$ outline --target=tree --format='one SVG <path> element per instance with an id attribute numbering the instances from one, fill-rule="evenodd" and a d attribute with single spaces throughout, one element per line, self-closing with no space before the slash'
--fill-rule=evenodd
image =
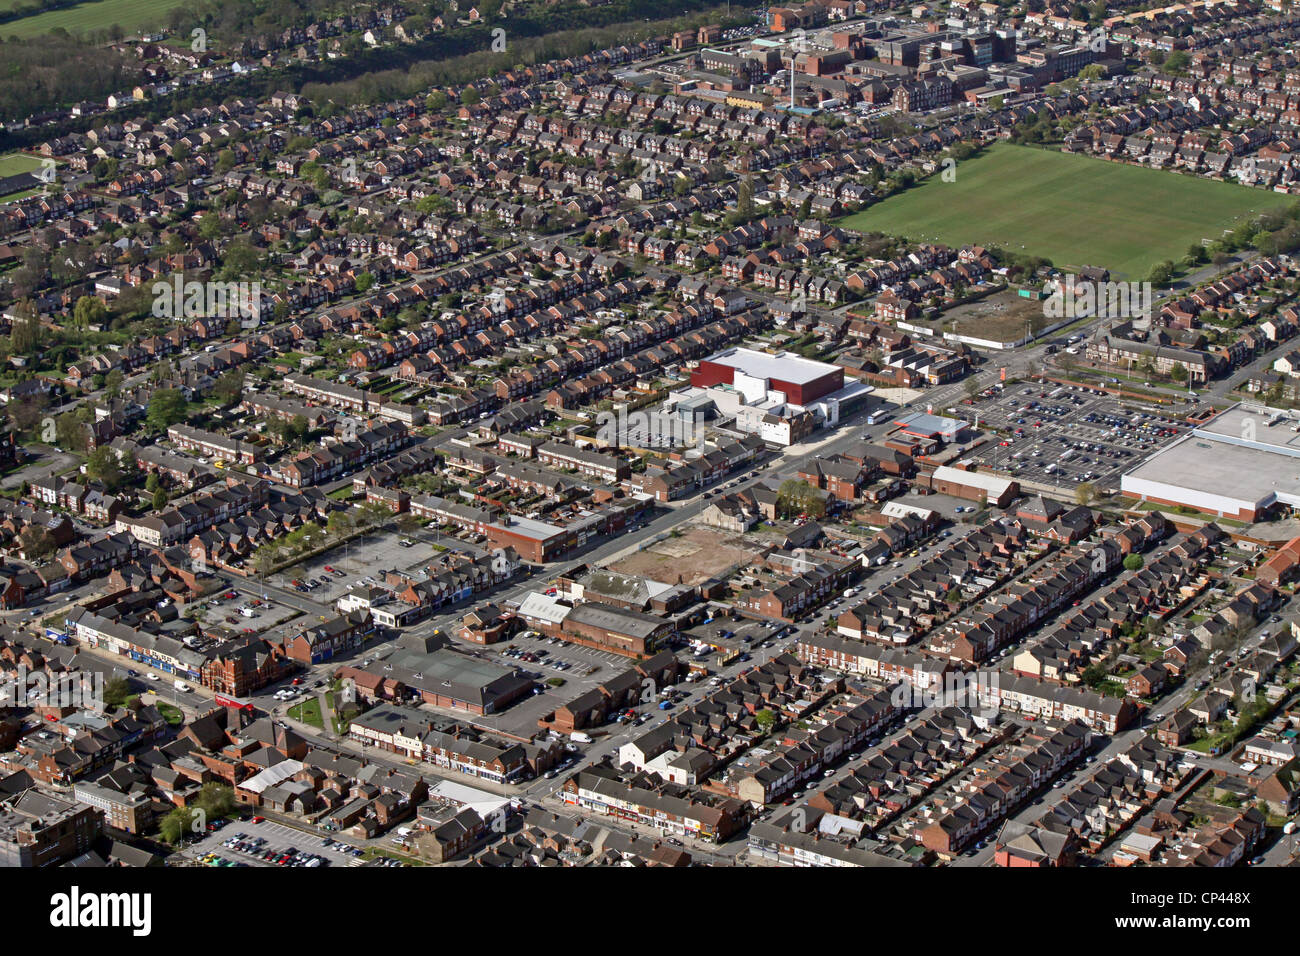
<path id="1" fill-rule="evenodd" d="M 770 733 L 777 720 L 777 715 L 772 711 L 768 709 L 759 710 L 755 715 L 755 721 L 758 728 L 763 734 Z"/>
<path id="2" fill-rule="evenodd" d="M 276 552 L 269 547 L 260 548 L 255 554 L 253 561 L 254 569 L 259 575 L 264 576 L 272 572 L 277 559 Z"/>
<path id="3" fill-rule="evenodd" d="M 1175 364 L 1170 371 L 1170 378 L 1174 381 L 1180 383 L 1186 382 L 1189 376 L 1188 368 L 1181 362 Z"/>
<path id="4" fill-rule="evenodd" d="M 327 528 L 329 532 L 337 537 L 344 537 L 354 529 L 354 523 L 350 515 L 345 511 L 340 510 L 332 512 L 327 521 Z"/>
<path id="5" fill-rule="evenodd" d="M 804 514 L 818 518 L 824 515 L 826 509 L 824 497 L 805 480 L 791 479 L 782 483 L 778 491 L 778 509 L 783 515 Z"/>
<path id="6" fill-rule="evenodd" d="M 150 399 L 146 416 L 146 423 L 154 429 L 161 431 L 176 423 L 184 420 L 188 413 L 188 404 L 179 389 L 163 388 L 155 391 Z"/>
<path id="7" fill-rule="evenodd" d="M 1128 554 L 1123 561 L 1123 566 L 1126 570 L 1133 571 L 1140 570 L 1144 564 L 1144 560 L 1142 556 L 1138 554 Z"/>
<path id="8" fill-rule="evenodd" d="M 29 355 L 35 352 L 40 348 L 44 335 L 44 329 L 34 314 L 21 316 L 13 321 L 9 340 L 11 354 Z"/>
<path id="9" fill-rule="evenodd" d="M 155 489 L 152 495 L 152 506 L 154 511 L 161 511 L 166 505 L 168 501 L 168 495 L 165 489 L 160 487 Z"/>
<path id="10" fill-rule="evenodd" d="M 202 786 L 198 795 L 195 800 L 196 805 L 205 812 L 209 820 L 225 817 L 234 812 L 236 805 L 232 788 L 227 785 L 215 782 L 209 782 Z"/>
<path id="11" fill-rule="evenodd" d="M 243 370 L 235 368 L 222 373 L 218 378 L 212 390 L 214 396 L 225 406 L 231 406 L 235 404 L 241 399 L 245 380 L 245 374 Z"/>
<path id="12" fill-rule="evenodd" d="M 111 492 L 116 490 L 124 483 L 119 460 L 114 452 L 108 446 L 100 446 L 91 452 L 86 461 L 86 474 L 102 483 L 106 489 Z"/>
<path id="13" fill-rule="evenodd" d="M 1168 285 L 1172 279 L 1174 271 L 1174 264 L 1170 261 L 1166 260 L 1153 266 L 1148 275 L 1148 280 L 1152 285 L 1159 286 Z"/>
<path id="14" fill-rule="evenodd" d="M 1099 684 L 1106 680 L 1107 676 L 1107 672 L 1104 666 L 1099 663 L 1093 663 L 1083 670 L 1080 676 L 1082 682 L 1091 688 L 1095 688 Z"/>
<path id="15" fill-rule="evenodd" d="M 80 297 L 75 304 L 73 313 L 74 323 L 78 328 L 85 329 L 102 324 L 107 316 L 107 311 L 102 301 L 94 296 L 86 295 Z"/>
<path id="16" fill-rule="evenodd" d="M 62 414 L 55 419 L 56 429 L 55 437 L 60 446 L 70 451 L 84 454 L 89 442 L 89 433 L 86 426 L 93 418 L 93 410 L 87 406 L 83 405 L 73 411 Z"/>
<path id="17" fill-rule="evenodd" d="M 145 485 L 146 491 L 151 494 L 158 490 L 161 486 L 161 480 L 157 472 L 150 472 L 146 479 Z"/>
<path id="18" fill-rule="evenodd" d="M 218 214 L 212 210 L 203 214 L 198 223 L 198 231 L 201 238 L 208 240 L 214 240 L 220 238 L 224 230 L 222 222 Z"/>
<path id="19" fill-rule="evenodd" d="M 1093 501 L 1095 495 L 1095 490 L 1094 485 L 1090 482 L 1082 482 L 1076 487 L 1075 494 L 1075 499 L 1078 505 L 1087 506 Z"/>
<path id="20" fill-rule="evenodd" d="M 175 808 L 164 816 L 160 822 L 159 830 L 162 840 L 173 845 L 179 843 L 185 836 L 194 832 L 195 821 L 198 816 L 198 810 L 193 807 L 187 806 Z"/>
<path id="21" fill-rule="evenodd" d="M 132 689 L 129 681 L 124 677 L 116 677 L 106 683 L 104 694 L 104 703 L 108 706 L 114 708 L 123 706 L 132 694 Z"/>
<path id="22" fill-rule="evenodd" d="M 29 560 L 36 560 L 50 556 L 55 552 L 57 546 L 53 537 L 46 528 L 36 525 L 30 525 L 17 537 L 22 550 L 22 554 Z"/>
<path id="23" fill-rule="evenodd" d="M 275 419 L 270 426 L 271 433 L 286 445 L 294 445 L 299 444 L 304 440 L 310 429 L 306 417 L 302 415 L 297 415 L 290 419 Z"/>
<path id="24" fill-rule="evenodd" d="M 230 244 L 225 251 L 222 258 L 222 268 L 219 273 L 225 280 L 236 280 L 260 272 L 262 265 L 262 258 L 258 251 L 247 242 L 241 240 Z"/>

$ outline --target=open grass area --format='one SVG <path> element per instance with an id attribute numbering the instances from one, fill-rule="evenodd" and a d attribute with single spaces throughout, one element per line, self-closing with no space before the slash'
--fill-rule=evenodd
<path id="1" fill-rule="evenodd" d="M 324 722 L 322 717 L 320 700 L 316 697 L 311 697 L 303 700 L 288 709 L 288 716 L 296 720 L 319 728 L 324 729 Z"/>
<path id="2" fill-rule="evenodd" d="M 30 172 L 40 169 L 42 164 L 40 159 L 21 153 L 9 153 L 0 156 L 0 178 L 12 176 L 25 172 Z"/>
<path id="3" fill-rule="evenodd" d="M 955 245 L 978 244 L 1050 259 L 1058 268 L 1073 269 L 1089 265 L 1109 268 L 1117 279 L 1140 280 L 1161 260 L 1179 260 L 1194 242 L 1219 238 L 1227 227 L 1289 205 L 1287 197 L 1258 189 L 1059 152 L 999 143 L 972 159 L 959 163 L 953 183 L 934 175 L 920 185 L 839 222 L 845 227 Z"/>
<path id="4" fill-rule="evenodd" d="M 164 25 L 169 10 L 181 5 L 180 0 L 89 0 L 74 6 L 42 13 L 0 25 L 0 36 L 25 38 L 42 35 L 60 27 L 72 34 L 84 34 L 106 29 L 116 24 L 129 33 L 143 28 Z"/>

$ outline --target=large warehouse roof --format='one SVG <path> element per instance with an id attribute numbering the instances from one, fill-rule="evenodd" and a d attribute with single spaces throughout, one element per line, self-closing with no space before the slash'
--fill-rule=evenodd
<path id="1" fill-rule="evenodd" d="M 837 371 L 836 366 L 807 359 L 789 352 L 770 354 L 736 346 L 712 356 L 706 360 L 713 363 L 738 369 L 753 377 L 768 380 L 774 379 L 794 385 L 808 384 Z"/>
<path id="2" fill-rule="evenodd" d="M 1212 513 L 1246 510 L 1257 511 L 1279 500 L 1287 504 L 1300 503 L 1300 462 L 1290 455 L 1228 441 L 1212 441 L 1193 433 L 1157 453 L 1121 477 L 1121 490 L 1129 494 L 1179 502 Z"/>

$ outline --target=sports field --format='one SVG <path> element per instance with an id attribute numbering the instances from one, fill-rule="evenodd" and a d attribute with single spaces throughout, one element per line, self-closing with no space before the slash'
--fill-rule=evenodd
<path id="1" fill-rule="evenodd" d="M 40 159 L 21 153 L 9 153 L 0 155 L 0 178 L 8 177 L 25 172 L 31 172 L 40 168 L 42 164 Z"/>
<path id="2" fill-rule="evenodd" d="M 160 26 L 166 22 L 166 15 L 173 8 L 181 5 L 181 0 L 89 0 L 74 6 L 38 14 L 0 25 L 0 36 L 26 38 L 45 34 L 60 26 L 72 34 L 85 34 L 109 28 L 114 24 L 121 26 L 128 34 L 146 27 Z"/>
<path id="3" fill-rule="evenodd" d="M 1141 280 L 1158 261 L 1182 259 L 1191 243 L 1219 237 L 1225 228 L 1269 210 L 1285 208 L 1291 201 L 1287 197 L 1258 189 L 1047 150 L 999 143 L 955 167 L 955 181 L 945 182 L 936 174 L 920 185 L 839 222 L 845 227 L 955 245 L 978 244 L 1045 257 L 1060 269 L 1089 265 L 1109 268 L 1117 279 Z"/>

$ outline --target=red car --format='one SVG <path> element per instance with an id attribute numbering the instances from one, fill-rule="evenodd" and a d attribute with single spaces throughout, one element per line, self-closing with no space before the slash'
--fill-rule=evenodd
<path id="1" fill-rule="evenodd" d="M 252 823 L 257 824 L 265 822 L 265 818 L 262 816 L 254 816 L 251 821 Z"/>

